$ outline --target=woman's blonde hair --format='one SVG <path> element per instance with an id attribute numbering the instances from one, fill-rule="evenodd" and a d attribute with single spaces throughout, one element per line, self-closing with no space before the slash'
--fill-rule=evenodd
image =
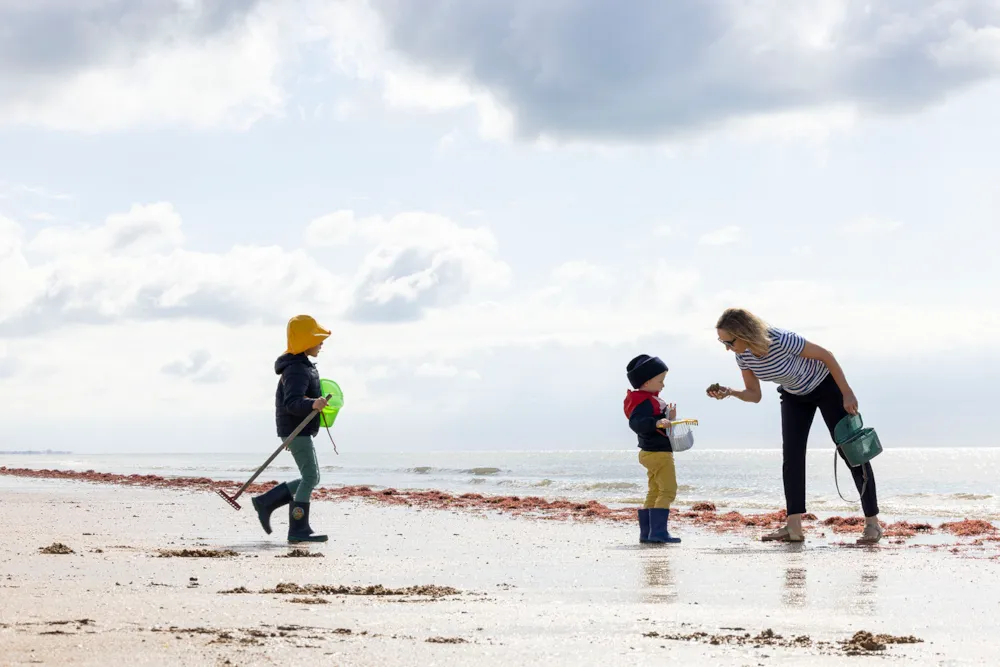
<path id="1" fill-rule="evenodd" d="M 738 338 L 747 342 L 751 347 L 764 352 L 770 347 L 770 337 L 768 333 L 768 325 L 761 319 L 747 310 L 738 308 L 729 308 L 723 312 L 716 325 L 716 329 L 723 329 L 731 333 Z"/>

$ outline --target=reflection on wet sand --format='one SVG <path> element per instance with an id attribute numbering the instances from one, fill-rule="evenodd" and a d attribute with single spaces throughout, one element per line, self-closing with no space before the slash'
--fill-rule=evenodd
<path id="1" fill-rule="evenodd" d="M 877 568 L 867 563 L 860 571 L 860 579 L 859 584 L 856 589 L 851 608 L 855 612 L 866 615 L 874 615 L 877 613 L 878 601 L 878 584 L 879 576 Z"/>
<path id="2" fill-rule="evenodd" d="M 642 570 L 643 575 L 641 588 L 645 601 L 651 602 L 670 603 L 677 601 L 677 592 L 674 577 L 670 567 L 670 562 L 666 557 L 643 559 Z"/>
<path id="3" fill-rule="evenodd" d="M 813 604 L 817 606 L 827 606 L 866 616 L 871 616 L 877 614 L 879 573 L 877 568 L 871 564 L 862 564 L 860 568 L 852 573 L 839 573 L 854 575 L 846 578 L 835 574 L 832 582 L 827 581 L 829 578 L 825 572 L 813 573 L 819 575 L 820 589 L 813 591 Z M 786 564 L 783 578 L 781 599 L 783 606 L 791 608 L 800 608 L 809 606 L 807 566 L 804 561 L 797 559 Z M 829 589 L 826 583 L 833 583 L 833 587 Z"/>
<path id="4" fill-rule="evenodd" d="M 788 566 L 785 570 L 785 575 L 782 596 L 782 602 L 785 606 L 792 607 L 802 607 L 807 603 L 806 586 L 806 568 L 798 566 L 794 567 Z"/>

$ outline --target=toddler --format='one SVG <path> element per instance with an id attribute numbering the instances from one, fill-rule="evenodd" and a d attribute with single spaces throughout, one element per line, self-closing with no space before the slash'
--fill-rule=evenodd
<path id="1" fill-rule="evenodd" d="M 671 536 L 668 531 L 669 507 L 676 497 L 677 485 L 671 442 L 667 434 L 670 420 L 676 419 L 676 406 L 665 403 L 658 395 L 663 388 L 668 368 L 660 358 L 642 354 L 631 360 L 627 366 L 627 377 L 633 389 L 628 391 L 624 403 L 624 409 L 630 428 L 638 435 L 639 462 L 647 471 L 648 491 L 644 507 L 638 510 L 641 543 L 681 543 L 680 538 Z"/>

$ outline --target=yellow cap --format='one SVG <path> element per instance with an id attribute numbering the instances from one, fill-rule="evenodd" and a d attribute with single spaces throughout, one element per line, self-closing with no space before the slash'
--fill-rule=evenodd
<path id="1" fill-rule="evenodd" d="M 297 315 L 289 320 L 287 327 L 287 338 L 288 346 L 286 352 L 292 354 L 298 354 L 310 349 L 321 343 L 332 333 L 328 330 L 320 327 L 314 318 L 308 315 Z"/>

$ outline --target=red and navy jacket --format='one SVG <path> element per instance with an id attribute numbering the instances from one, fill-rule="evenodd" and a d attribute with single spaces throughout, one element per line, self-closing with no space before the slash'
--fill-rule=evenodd
<path id="1" fill-rule="evenodd" d="M 665 452 L 673 452 L 670 440 L 663 430 L 656 427 L 656 422 L 666 417 L 666 404 L 657 394 L 639 390 L 629 390 L 624 401 L 624 412 L 629 421 L 629 426 L 638 435 L 638 447 L 644 451 Z"/>

